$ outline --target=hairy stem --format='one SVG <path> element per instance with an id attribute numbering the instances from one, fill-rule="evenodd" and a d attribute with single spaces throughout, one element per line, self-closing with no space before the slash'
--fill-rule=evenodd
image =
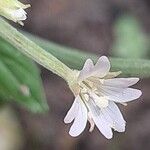
<path id="1" fill-rule="evenodd" d="M 0 36 L 15 47 L 16 48 L 24 54 L 36 61 L 36 62 L 40 64 L 49 70 L 58 75 L 67 81 L 67 80 L 71 80 L 72 72 L 72 70 L 59 60 L 50 53 L 49 53 L 30 40 L 14 28 L 5 21 L 0 17 Z"/>

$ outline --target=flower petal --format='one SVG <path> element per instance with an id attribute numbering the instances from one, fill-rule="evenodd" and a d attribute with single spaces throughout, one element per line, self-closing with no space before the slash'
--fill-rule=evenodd
<path id="1" fill-rule="evenodd" d="M 111 86 L 116 87 L 126 87 L 131 86 L 135 84 L 139 81 L 139 78 L 115 78 L 113 79 L 108 79 L 104 80 L 104 83 L 103 84 L 107 86 L 110 86 L 113 87 Z"/>
<path id="2" fill-rule="evenodd" d="M 18 20 L 26 20 L 27 18 L 26 14 L 28 14 L 23 10 L 25 9 L 20 8 L 19 9 L 12 11 L 12 17 L 16 18 Z"/>
<path id="3" fill-rule="evenodd" d="M 102 113 L 100 108 L 97 106 L 96 105 L 93 100 L 89 100 L 88 102 L 88 106 L 91 113 L 92 117 L 94 121 L 94 122 L 100 131 L 107 139 L 111 139 L 113 135 L 112 130 L 109 123 L 106 121 Z"/>
<path id="4" fill-rule="evenodd" d="M 77 114 L 79 109 L 79 101 L 78 103 L 79 96 L 77 96 L 74 101 L 70 109 L 64 119 L 64 122 L 67 123 L 71 123 L 73 121 Z"/>
<path id="5" fill-rule="evenodd" d="M 100 57 L 99 59 L 92 70 L 92 75 L 96 76 L 101 78 L 108 74 L 108 73 L 110 69 L 110 63 L 107 57 L 105 56 Z"/>
<path id="6" fill-rule="evenodd" d="M 100 57 L 94 67 L 92 60 L 91 59 L 87 59 L 82 70 L 81 71 L 78 78 L 78 81 L 82 81 L 87 78 L 91 76 L 96 76 L 101 78 L 108 74 L 108 73 L 110 69 L 110 63 L 107 57 L 105 56 L 101 56 L 103 57 Z"/>
<path id="7" fill-rule="evenodd" d="M 88 117 L 87 113 L 87 109 L 85 105 L 82 101 L 82 100 L 77 101 L 81 104 L 78 104 L 79 107 L 77 115 L 75 118 L 75 119 L 70 129 L 69 134 L 74 137 L 75 137 L 81 134 L 85 128 L 86 127 L 87 119 L 87 115 Z"/>
<path id="8" fill-rule="evenodd" d="M 100 114 L 100 115 L 96 117 L 97 116 L 93 116 L 93 119 L 96 125 L 100 131 L 107 139 L 111 139 L 113 135 L 112 130 L 109 123 L 107 122 L 102 114 Z"/>
<path id="9" fill-rule="evenodd" d="M 140 97 L 142 93 L 140 90 L 131 88 L 120 88 L 105 86 L 101 86 L 101 89 L 100 87 L 99 92 L 104 96 L 108 96 L 108 99 L 113 101 L 122 103 L 131 101 L 136 99 Z"/>
<path id="10" fill-rule="evenodd" d="M 125 125 L 126 123 L 118 107 L 115 103 L 110 101 L 109 104 L 109 105 L 106 109 L 105 107 L 102 111 L 104 115 L 105 114 L 106 117 L 105 117 L 107 120 L 112 126 L 112 128 L 115 128 L 113 129 L 119 132 L 124 132 L 125 130 Z"/>
<path id="11" fill-rule="evenodd" d="M 107 97 L 103 96 L 99 96 L 97 95 L 93 92 L 89 92 L 91 99 L 93 99 L 93 100 L 96 104 L 98 106 L 101 108 L 107 107 L 108 105 L 108 101 Z"/>
<path id="12" fill-rule="evenodd" d="M 87 78 L 91 75 L 91 72 L 94 66 L 93 61 L 91 59 L 87 59 L 84 65 L 82 70 L 80 72 L 78 79 L 78 81 L 82 81 Z"/>
<path id="13" fill-rule="evenodd" d="M 104 79 L 109 79 L 114 78 L 121 74 L 123 72 L 119 71 L 116 71 L 118 72 L 108 72 L 108 73 L 105 77 L 104 75 Z"/>

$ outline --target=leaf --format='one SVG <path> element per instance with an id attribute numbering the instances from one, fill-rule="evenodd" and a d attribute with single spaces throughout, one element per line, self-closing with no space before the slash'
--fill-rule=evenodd
<path id="1" fill-rule="evenodd" d="M 36 65 L 30 59 L 23 55 L 17 50 L 8 43 L 0 38 L 0 98 L 8 102 L 12 100 L 14 100 L 20 104 L 21 104 L 29 109 L 34 112 L 41 112 L 48 109 L 48 108 L 43 91 L 40 75 L 40 73 Z"/>
<path id="2" fill-rule="evenodd" d="M 142 31 L 142 27 L 141 27 L 139 22 L 134 17 L 126 15 L 122 16 L 116 21 L 114 28 L 115 40 L 112 50 L 113 57 L 114 56 L 116 56 L 124 58 L 146 58 L 147 56 L 149 45 L 148 38 L 144 32 Z"/>
<path id="3" fill-rule="evenodd" d="M 90 53 L 84 52 L 78 49 L 67 47 L 51 42 L 33 35 L 22 31 L 22 33 L 28 37 L 30 39 L 41 46 L 42 47 L 48 52 L 52 54 L 64 63 L 70 67 L 74 69 L 80 69 L 82 68 L 84 63 L 87 60 L 85 59 L 91 58 L 96 64 L 98 57 L 99 59 L 100 55 L 98 56 L 94 54 Z M 111 65 L 111 70 L 114 71 L 120 71 L 122 72 L 121 76 L 125 77 L 129 76 L 134 77 L 146 78 L 150 77 L 150 60 L 146 59 L 124 58 L 116 58 L 110 57 Z"/>

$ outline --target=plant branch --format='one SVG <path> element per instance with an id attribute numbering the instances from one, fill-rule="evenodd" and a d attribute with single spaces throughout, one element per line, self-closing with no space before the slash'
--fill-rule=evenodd
<path id="1" fill-rule="evenodd" d="M 26 37 L 18 31 L 13 27 L 10 25 L 0 17 L 0 36 L 15 47 L 16 48 L 24 54 L 36 61 L 36 62 L 40 64 L 54 73 L 58 75 L 67 81 L 70 77 L 71 79 L 72 70 L 55 57 L 50 53 L 49 53 L 33 42 Z"/>

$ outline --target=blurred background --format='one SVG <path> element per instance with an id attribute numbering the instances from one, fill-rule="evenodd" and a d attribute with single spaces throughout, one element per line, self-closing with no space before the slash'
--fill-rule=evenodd
<path id="1" fill-rule="evenodd" d="M 116 57 L 130 58 L 150 58 L 150 38 L 150 0 L 68 0 L 27 0 L 21 2 L 29 3 L 33 6 L 27 10 L 28 14 L 28 18 L 25 22 L 25 26 L 21 29 L 33 34 L 54 42 L 67 46 L 80 49 L 84 51 L 91 52 L 99 55 L 104 55 Z M 106 140 L 96 128 L 92 133 L 88 133 L 88 126 L 86 129 L 79 137 L 73 138 L 68 135 L 69 125 L 64 125 L 63 120 L 65 115 L 69 109 L 74 99 L 73 95 L 64 81 L 47 70 L 39 66 L 41 70 L 41 74 L 47 99 L 50 109 L 46 114 L 34 114 L 23 108 L 14 105 L 12 109 L 8 107 L 1 111 L 0 116 L 0 146 L 1 144 L 0 150 L 80 150 L 122 150 L 131 149 L 133 150 L 150 149 L 150 96 L 149 92 L 150 84 L 150 79 L 143 79 L 135 86 L 143 91 L 143 95 L 139 100 L 129 103 L 127 107 L 120 107 L 127 122 L 126 131 L 125 133 L 115 133 L 112 140 Z M 9 124 L 9 118 L 15 118 L 10 123 L 10 127 L 5 126 L 5 124 Z M 7 141 L 3 140 L 7 137 L 8 130 L 10 135 Z M 11 142 L 15 143 L 14 149 L 12 146 L 8 146 Z M 7 149 L 2 145 L 6 142 Z M 8 118 L 8 120 L 4 119 L 4 116 Z M 9 115 L 6 113 L 10 112 Z"/>

